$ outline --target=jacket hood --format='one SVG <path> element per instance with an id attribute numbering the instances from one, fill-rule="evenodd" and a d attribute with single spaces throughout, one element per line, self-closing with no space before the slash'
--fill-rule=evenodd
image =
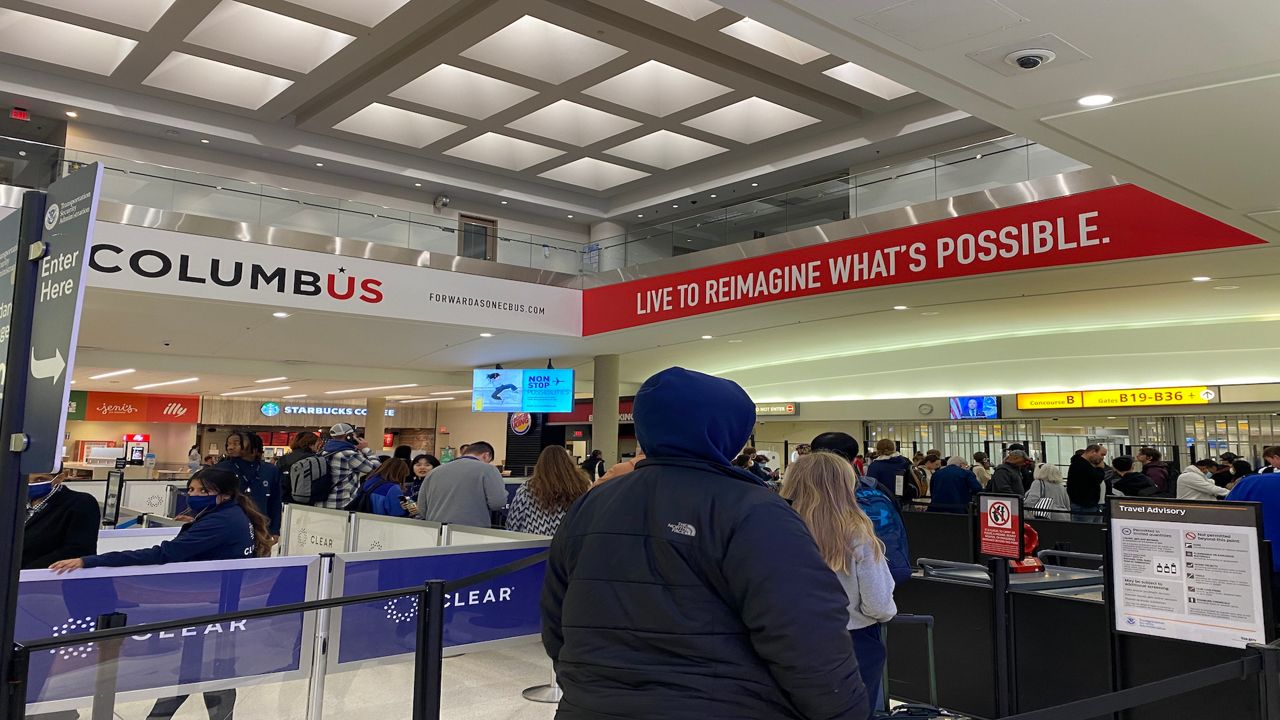
<path id="1" fill-rule="evenodd" d="M 642 385 L 634 400 L 635 425 L 638 444 L 649 458 L 680 458 L 714 462 L 727 466 L 745 444 L 755 423 L 754 403 L 740 386 L 731 381 L 673 366 L 652 376 Z"/>
<path id="2" fill-rule="evenodd" d="M 349 450 L 355 450 L 356 446 L 352 443 L 341 439 L 331 439 L 325 442 L 323 449 L 323 453 L 334 453 Z"/>
<path id="3" fill-rule="evenodd" d="M 910 461 L 904 456 L 898 453 L 895 453 L 890 456 L 883 456 L 875 458 L 871 463 L 881 463 L 881 462 L 900 467 L 905 469 L 910 466 Z"/>

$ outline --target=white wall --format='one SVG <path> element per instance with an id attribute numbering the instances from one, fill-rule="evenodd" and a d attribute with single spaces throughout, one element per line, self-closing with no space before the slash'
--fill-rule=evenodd
<path id="1" fill-rule="evenodd" d="M 506 447 L 507 413 L 472 413 L 468 403 L 450 403 L 439 408 L 437 422 L 436 456 L 448 444 L 458 449 L 462 444 L 480 441 L 489 442 L 495 449 L 495 461 L 501 463 L 505 459 Z M 440 427 L 447 429 L 447 434 L 439 431 Z"/>

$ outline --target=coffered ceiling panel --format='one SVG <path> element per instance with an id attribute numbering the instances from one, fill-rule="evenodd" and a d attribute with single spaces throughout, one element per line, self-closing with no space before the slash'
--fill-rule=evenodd
<path id="1" fill-rule="evenodd" d="M 792 168 L 854 148 L 871 132 L 886 141 L 887 116 L 903 114 L 894 152 L 902 153 L 901 140 L 951 111 L 897 83 L 828 54 L 814 45 L 704 0 L 96 0 L 0 0 L 0 83 L 32 70 L 62 76 L 100 91 L 99 113 L 116 114 L 109 126 L 135 126 L 143 116 L 168 138 L 181 128 L 221 149 L 256 156 L 283 154 L 301 166 L 348 173 L 348 164 L 400 187 L 409 182 L 511 197 L 546 198 L 585 217 L 595 207 L 626 208 L 715 183 Z M 939 142 L 921 131 L 921 148 Z M 65 102 L 66 92 L 51 90 L 53 102 Z M 30 87 L 49 87 L 42 77 L 33 76 Z M 79 122 L 94 122 L 96 113 L 82 113 Z M 169 103 L 153 112 L 155 97 Z"/>

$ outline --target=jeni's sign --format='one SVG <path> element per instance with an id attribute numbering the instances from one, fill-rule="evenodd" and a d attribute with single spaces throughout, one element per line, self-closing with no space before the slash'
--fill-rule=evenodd
<path id="1" fill-rule="evenodd" d="M 68 407 L 68 419 L 79 420 L 121 422 L 170 423 L 197 423 L 200 415 L 200 396 L 194 396 L 72 391 Z"/>
<path id="2" fill-rule="evenodd" d="M 786 299 L 904 283 L 1263 244 L 1260 239 L 1130 184 L 823 244 L 683 272 L 585 290 L 583 334 L 588 335 Z"/>

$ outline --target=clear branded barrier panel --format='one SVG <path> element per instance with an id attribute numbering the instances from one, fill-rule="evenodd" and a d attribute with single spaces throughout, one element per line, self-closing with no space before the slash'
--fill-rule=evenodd
<path id="1" fill-rule="evenodd" d="M 351 550 L 358 552 L 368 552 L 390 550 L 409 550 L 436 547 L 441 544 L 442 524 L 407 518 L 397 518 L 361 513 L 357 513 L 353 515 Z"/>
<path id="2" fill-rule="evenodd" d="M 128 508 L 140 513 L 156 514 L 168 516 L 172 514 L 172 500 L 171 491 L 172 483 L 168 481 L 126 480 L 123 484 L 120 503 L 122 508 Z"/>
<path id="3" fill-rule="evenodd" d="M 333 595 L 354 595 L 410 587 L 421 587 L 428 579 L 457 580 L 543 553 L 551 541 L 544 540 L 475 546 L 446 547 L 422 550 L 339 554 L 334 560 Z M 449 593 L 445 599 L 444 647 L 455 652 L 494 642 L 540 634 L 539 600 L 546 565 L 545 561 Z M 350 606 L 331 612 L 329 665 L 331 670 L 357 669 L 375 661 L 407 655 L 414 651 L 419 600 L 415 594 L 397 598 Z"/>
<path id="4" fill-rule="evenodd" d="M 107 529 L 99 531 L 97 549 L 98 554 L 120 551 L 149 548 L 176 537 L 181 527 L 142 528 L 135 527 L 127 529 Z"/>
<path id="5" fill-rule="evenodd" d="M 515 542 L 537 541 L 541 540 L 550 541 L 550 537 L 489 528 L 483 528 L 460 525 L 447 525 L 444 544 L 451 547 L 456 546 L 487 544 L 501 544 Z"/>
<path id="6" fill-rule="evenodd" d="M 291 504 L 285 506 L 282 521 L 280 554 L 298 556 L 347 551 L 349 546 L 351 527 L 350 513 L 345 511 Z"/>
<path id="7" fill-rule="evenodd" d="M 116 701 L 146 707 L 158 699 L 199 692 L 210 694 L 236 687 L 244 694 L 248 686 L 297 680 L 304 689 L 311 662 L 315 629 L 312 618 L 298 613 L 178 628 L 171 631 L 131 635 L 119 641 L 69 645 L 31 654 L 27 689 L 28 713 L 86 708 L 92 702 L 101 663 L 114 662 Z M 104 614 L 121 613 L 127 626 L 276 606 L 314 599 L 319 587 L 319 558 L 264 558 L 140 567 L 86 569 L 60 576 L 48 571 L 22 571 L 15 634 L 18 643 L 92 631 Z M 247 717 L 273 717 L 248 712 Z"/>

